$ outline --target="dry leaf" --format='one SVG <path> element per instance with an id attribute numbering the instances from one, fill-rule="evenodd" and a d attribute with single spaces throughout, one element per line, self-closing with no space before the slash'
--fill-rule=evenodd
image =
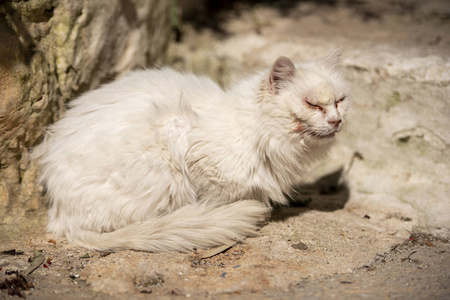
<path id="1" fill-rule="evenodd" d="M 43 263 L 45 259 L 43 253 L 35 250 L 34 252 L 33 259 L 30 264 L 28 268 L 23 272 L 23 275 L 26 276 L 30 274 L 42 264 L 44 264 Z"/>
<path id="2" fill-rule="evenodd" d="M 211 257 L 223 252 L 228 249 L 232 247 L 234 245 L 224 245 L 222 246 L 221 246 L 207 250 L 201 257 L 201 259 L 203 259 Z"/>

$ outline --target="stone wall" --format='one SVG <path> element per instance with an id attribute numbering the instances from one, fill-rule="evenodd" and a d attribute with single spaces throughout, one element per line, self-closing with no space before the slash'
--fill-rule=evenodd
<path id="1" fill-rule="evenodd" d="M 46 126 L 59 118 L 67 102 L 77 95 L 112 79 L 133 68 L 150 66 L 161 61 L 164 57 L 170 36 L 170 1 L 160 0 L 81 0 L 77 1 L 63 0 L 32 0 L 28 1 L 6 1 L 0 4 L 0 223 L 5 223 L 39 209 L 42 205 L 41 192 L 36 182 L 37 174 L 35 165 L 30 163 L 29 154 L 31 149 L 42 140 Z"/>

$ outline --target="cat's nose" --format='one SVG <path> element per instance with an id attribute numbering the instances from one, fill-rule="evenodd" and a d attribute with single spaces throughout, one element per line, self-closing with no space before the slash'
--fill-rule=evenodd
<path id="1" fill-rule="evenodd" d="M 342 121 L 342 119 L 340 118 L 333 119 L 335 118 L 328 120 L 328 122 L 329 124 L 335 126 L 333 127 L 338 127 L 339 125 Z"/>

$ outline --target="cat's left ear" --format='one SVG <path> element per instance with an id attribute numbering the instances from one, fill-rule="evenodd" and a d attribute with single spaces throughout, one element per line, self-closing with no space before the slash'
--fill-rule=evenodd
<path id="1" fill-rule="evenodd" d="M 325 68 L 337 71 L 338 70 L 341 68 L 340 61 L 342 55 L 343 49 L 343 47 L 339 47 L 330 53 L 324 58 L 322 60 L 322 64 Z"/>
<path id="2" fill-rule="evenodd" d="M 296 73 L 296 69 L 294 64 L 288 57 L 280 56 L 274 63 L 272 67 L 270 72 L 268 86 L 270 93 L 274 94 L 283 87 L 284 87 L 287 82 L 291 82 Z"/>

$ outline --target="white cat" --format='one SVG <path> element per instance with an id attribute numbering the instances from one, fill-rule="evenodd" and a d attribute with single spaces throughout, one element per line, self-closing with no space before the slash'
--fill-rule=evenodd
<path id="1" fill-rule="evenodd" d="M 50 127 L 48 136 L 35 152 L 42 169 L 41 181 L 46 185 L 50 202 L 48 229 L 59 236 L 65 236 L 72 242 L 91 249 L 102 250 L 133 249 L 151 251 L 188 251 L 195 247 L 207 247 L 233 243 L 253 234 L 267 214 L 272 203 L 286 204 L 285 194 L 289 194 L 293 185 L 297 184 L 308 166 L 325 156 L 336 134 L 342 127 L 347 108 L 346 91 L 339 65 L 340 48 L 321 60 L 296 66 L 286 57 L 279 57 L 267 72 L 246 79 L 229 91 L 224 91 L 210 79 L 189 74 L 181 74 L 170 69 L 138 71 L 86 94 L 71 102 L 71 107 L 63 118 Z"/>

